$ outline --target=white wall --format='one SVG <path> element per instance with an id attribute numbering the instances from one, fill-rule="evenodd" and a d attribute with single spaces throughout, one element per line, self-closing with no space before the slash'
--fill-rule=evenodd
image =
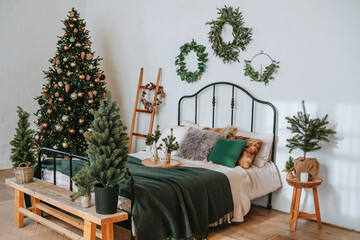
<path id="1" fill-rule="evenodd" d="M 360 98 L 359 93 L 360 87 L 357 69 L 360 64 L 360 1 L 337 1 L 284 0 L 268 1 L 204 1 L 171 1 L 159 0 L 111 1 L 101 2 L 92 0 L 76 5 L 87 22 L 94 43 L 93 48 L 104 60 L 101 65 L 107 76 L 107 86 L 118 101 L 123 122 L 130 128 L 133 107 L 140 67 L 145 67 L 145 82 L 156 81 L 157 67 L 163 67 L 161 82 L 167 94 L 165 102 L 161 107 L 157 122 L 164 128 L 177 123 L 177 101 L 183 95 L 189 94 L 210 83 L 217 81 L 228 81 L 243 86 L 258 98 L 272 102 L 277 107 L 279 115 L 277 155 L 276 162 L 281 171 L 289 155 L 286 146 L 286 138 L 290 137 L 285 118 L 300 110 L 301 100 L 305 99 L 310 113 L 314 118 L 329 114 L 330 126 L 338 132 L 320 151 L 310 154 L 321 162 L 320 176 L 325 182 L 318 188 L 319 193 L 322 221 L 360 231 L 359 205 L 360 193 L 357 176 L 360 169 L 359 155 L 360 133 Z M 19 104 L 34 112 L 38 107 L 32 99 L 41 89 L 43 72 L 50 64 L 46 61 L 54 54 L 57 35 L 62 33 L 60 22 L 71 7 L 70 1 L 68 6 L 50 4 L 40 1 L 33 1 L 30 7 L 24 1 L 16 2 L 0 1 L 1 32 L 8 32 L 9 37 L 0 37 L 1 89 L 1 107 L 0 168 L 8 166 L 9 147 L 8 143 L 12 136 L 16 121 L 15 106 Z M 241 8 L 247 26 L 253 28 L 253 40 L 240 57 L 241 62 L 224 65 L 221 60 L 214 56 L 207 38 L 209 27 L 204 23 L 217 17 L 217 8 L 226 5 Z M 200 81 L 190 84 L 181 81 L 175 72 L 174 59 L 179 53 L 179 46 L 194 38 L 199 43 L 205 45 L 209 54 L 208 68 Z M 262 49 L 281 62 L 279 71 L 269 86 L 249 81 L 243 74 L 243 59 L 249 59 Z M 284 186 L 273 196 L 273 208 L 288 212 L 293 190 L 286 185 L 285 174 L 281 173 Z M 18 26 L 14 32 L 6 23 L 13 14 L 3 10 L 4 5 L 8 9 L 16 8 L 16 12 L 21 11 L 22 18 L 12 20 L 12 25 Z M 313 212 L 312 193 L 306 192 L 303 199 L 305 211 Z M 146 126 L 142 120 L 140 131 L 146 132 Z M 293 156 L 300 156 L 302 152 L 295 152 Z M 26 93 L 17 94 L 26 87 Z M 17 47 L 5 47 L 15 43 Z"/>

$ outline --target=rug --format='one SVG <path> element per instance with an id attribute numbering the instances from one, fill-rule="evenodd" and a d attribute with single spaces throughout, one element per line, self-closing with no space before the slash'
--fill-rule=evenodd
<path id="1" fill-rule="evenodd" d="M 268 240 L 294 240 L 296 239 L 285 235 L 279 234 L 277 234 L 267 239 Z"/>
<path id="2" fill-rule="evenodd" d="M 69 239 L 56 232 L 28 218 L 24 219 L 24 228 L 16 228 L 14 220 L 14 200 L 9 200 L 7 201 L 0 202 L 0 239 L 13 240 L 25 239 L 28 240 L 67 240 Z M 119 240 L 130 240 L 130 231 L 120 227 L 114 224 L 114 239 Z M 82 236 L 82 230 L 76 228 L 54 217 L 50 216 L 46 218 Z"/>

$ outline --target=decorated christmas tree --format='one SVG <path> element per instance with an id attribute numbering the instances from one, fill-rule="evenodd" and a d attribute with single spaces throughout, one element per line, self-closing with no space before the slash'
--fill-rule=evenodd
<path id="1" fill-rule="evenodd" d="M 119 110 L 116 106 L 116 102 L 111 100 L 110 93 L 106 100 L 101 101 L 98 111 L 94 111 L 94 120 L 91 125 L 93 130 L 89 135 L 87 139 L 88 143 L 89 143 L 87 153 L 91 161 L 89 169 L 90 176 L 94 179 L 95 183 L 99 183 L 104 187 L 114 187 L 126 179 L 129 180 L 128 170 L 126 167 L 128 155 L 128 137 L 126 132 L 126 128 L 121 122 L 119 114 Z"/>
<path id="2" fill-rule="evenodd" d="M 20 107 L 19 106 L 17 111 L 19 119 L 17 125 L 16 132 L 13 139 L 10 143 L 11 147 L 12 145 L 11 152 L 11 160 L 13 163 L 13 168 L 18 167 L 20 163 L 29 163 L 33 165 L 36 163 L 36 158 L 33 150 L 35 145 L 34 139 L 33 134 L 34 136 L 34 131 L 29 128 L 30 124 L 28 120 L 29 114 Z"/>
<path id="3" fill-rule="evenodd" d="M 40 109 L 35 113 L 38 118 L 35 123 L 40 128 L 35 137 L 38 147 L 45 147 L 57 149 L 79 155 L 85 155 L 87 147 L 84 135 L 87 131 L 91 131 L 90 125 L 93 120 L 93 115 L 89 112 L 98 108 L 101 99 L 106 98 L 106 92 L 103 71 L 98 66 L 101 59 L 98 57 L 94 58 L 94 53 L 91 49 L 91 43 L 88 30 L 86 30 L 84 20 L 80 18 L 79 13 L 73 8 L 67 17 L 63 22 L 65 32 L 63 36 L 59 37 L 57 44 L 57 50 L 55 56 L 49 60 L 51 64 L 49 70 L 44 72 L 46 80 L 42 90 L 42 94 L 35 98 L 40 106 Z"/>

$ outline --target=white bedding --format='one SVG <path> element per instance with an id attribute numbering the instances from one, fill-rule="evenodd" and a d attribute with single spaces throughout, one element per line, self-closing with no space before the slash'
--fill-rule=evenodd
<path id="1" fill-rule="evenodd" d="M 182 162 L 182 166 L 204 168 L 223 173 L 228 177 L 231 188 L 234 205 L 233 219 L 228 219 L 233 222 L 240 222 L 244 221 L 244 217 L 250 209 L 251 204 L 250 200 L 263 196 L 278 189 L 281 185 L 280 179 L 275 165 L 271 162 L 267 162 L 264 166 L 260 168 L 253 165 L 250 169 L 244 170 L 242 167 L 238 166 L 234 168 L 230 168 L 205 161 L 198 161 L 188 160 L 174 156 L 171 158 L 173 158 Z M 57 185 L 64 188 L 69 189 L 69 177 L 57 171 Z M 53 183 L 53 172 L 43 168 L 43 180 Z M 119 197 L 119 205 L 124 209 L 130 209 L 130 201 L 122 197 Z M 131 155 L 140 159 L 148 158 L 147 153 L 142 151 Z M 73 191 L 77 190 L 76 186 L 73 186 Z"/>

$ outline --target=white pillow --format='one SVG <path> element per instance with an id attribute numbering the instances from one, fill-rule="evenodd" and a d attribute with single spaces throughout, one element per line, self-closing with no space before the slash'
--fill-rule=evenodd
<path id="1" fill-rule="evenodd" d="M 186 120 L 183 120 L 180 125 L 193 128 L 197 129 L 201 129 L 201 127 L 197 124 L 194 123 L 194 122 Z"/>
<path id="2" fill-rule="evenodd" d="M 239 136 L 247 137 L 260 140 L 263 142 L 261 147 L 253 162 L 254 165 L 258 167 L 262 167 L 265 163 L 271 159 L 271 156 L 270 156 L 272 148 L 273 140 L 273 133 L 259 133 L 243 131 L 239 130 L 236 135 Z"/>
<path id="3" fill-rule="evenodd" d="M 171 128 L 173 129 L 173 136 L 177 138 L 175 139 L 179 144 L 180 145 L 184 138 L 186 134 L 190 129 L 192 127 L 188 126 L 173 126 L 168 128 L 163 131 L 157 143 L 157 147 L 158 146 L 162 143 L 163 143 L 162 139 L 165 138 L 171 134 Z M 175 152 L 172 152 L 172 155 L 176 155 L 177 151 L 173 151 Z"/>

